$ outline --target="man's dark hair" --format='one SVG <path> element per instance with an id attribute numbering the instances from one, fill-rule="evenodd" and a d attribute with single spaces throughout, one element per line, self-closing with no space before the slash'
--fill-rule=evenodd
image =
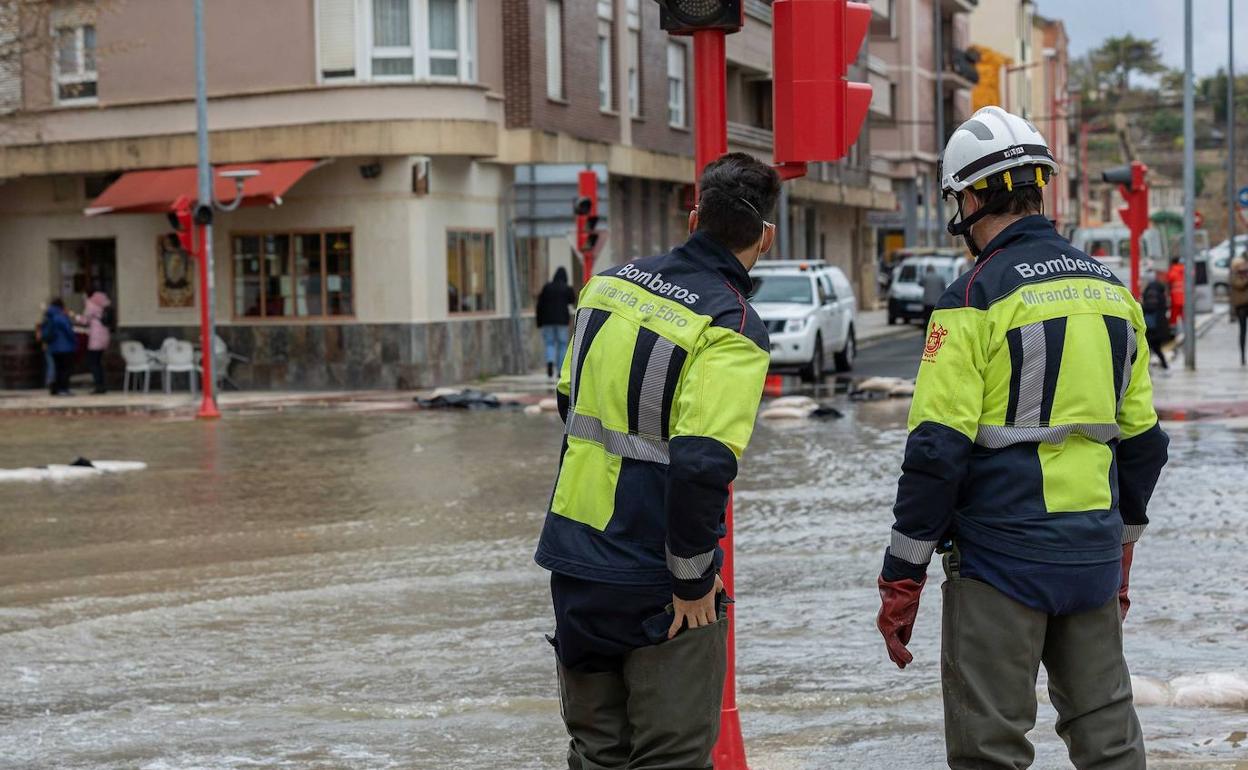
<path id="1" fill-rule="evenodd" d="M 1012 190 L 1001 187 L 984 190 L 972 190 L 983 207 L 997 215 L 1031 215 L 1043 213 L 1043 193 L 1041 188 L 1034 185 L 1017 186 Z"/>
<path id="2" fill-rule="evenodd" d="M 64 308 L 64 304 L 63 300 L 59 297 L 55 297 L 51 299 L 49 304 L 54 307 L 62 309 Z"/>
<path id="3" fill-rule="evenodd" d="M 704 232 L 723 246 L 735 252 L 745 249 L 758 241 L 763 229 L 762 220 L 769 216 L 774 207 L 780 191 L 780 178 L 774 169 L 745 153 L 729 153 L 708 164 L 703 171 L 699 182 L 700 194 L 698 205 L 698 231 Z"/>

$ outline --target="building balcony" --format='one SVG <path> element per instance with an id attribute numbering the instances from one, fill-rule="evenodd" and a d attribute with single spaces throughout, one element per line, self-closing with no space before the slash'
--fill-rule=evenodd
<path id="1" fill-rule="evenodd" d="M 949 95 L 959 90 L 972 88 L 979 82 L 979 75 L 975 65 L 979 55 L 976 51 L 965 49 L 946 49 L 942 70 L 942 78 L 945 95 Z"/>
<path id="2" fill-rule="evenodd" d="M 488 95 L 483 86 L 454 84 L 398 83 L 310 87 L 211 97 L 210 109 L 214 162 L 246 162 L 257 159 L 322 158 L 388 154 L 493 156 L 499 152 L 499 127 L 503 121 L 502 101 Z M 194 101 L 181 98 L 74 108 L 53 108 L 20 113 L 0 133 L 0 167 L 12 175 L 107 172 L 119 168 L 139 169 L 187 165 L 195 162 Z"/>
<path id="3" fill-rule="evenodd" d="M 972 13 L 977 7 L 980 0 L 939 0 L 942 14 L 947 17 L 957 13 Z"/>
<path id="4" fill-rule="evenodd" d="M 727 135 L 729 144 L 757 150 L 764 150 L 769 154 L 773 148 L 773 131 L 749 125 L 730 121 L 727 125 Z"/>

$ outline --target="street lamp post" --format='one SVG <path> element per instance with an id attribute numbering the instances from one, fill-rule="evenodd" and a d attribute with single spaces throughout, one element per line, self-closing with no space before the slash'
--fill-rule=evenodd
<path id="1" fill-rule="evenodd" d="M 1237 253 L 1235 248 L 1237 205 L 1237 194 L 1235 148 L 1236 144 L 1235 75 L 1234 52 L 1234 0 L 1228 0 L 1228 55 L 1227 78 L 1227 147 L 1228 165 L 1228 243 L 1230 259 L 1234 259 Z"/>

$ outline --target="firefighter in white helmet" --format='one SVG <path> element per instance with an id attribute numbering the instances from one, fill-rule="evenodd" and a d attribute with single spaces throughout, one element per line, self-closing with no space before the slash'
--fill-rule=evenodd
<path id="1" fill-rule="evenodd" d="M 942 189 L 959 205 L 948 232 L 962 236 L 977 259 L 974 267 L 949 286 L 932 315 L 909 418 L 909 433 L 894 512 L 895 520 L 878 583 L 882 600 L 878 623 L 892 661 L 903 669 L 913 658 L 907 649 L 929 561 L 938 548 L 945 552 L 941 658 L 948 762 L 951 768 L 1026 768 L 1035 754 L 1025 734 L 1035 726 L 1037 667 L 1045 665 L 1059 732 L 1076 767 L 1121 770 L 1145 768 L 1145 751 L 1122 647 L 1129 572 L 1135 543 L 1147 526 L 1147 506 L 1167 454 L 1167 442 L 1153 407 L 1143 315 L 1134 298 L 1101 263 L 1072 247 L 1043 215 L 1042 190 L 1058 168 L 1044 139 L 1032 124 L 997 107 L 986 107 L 956 129 L 942 156 Z"/>

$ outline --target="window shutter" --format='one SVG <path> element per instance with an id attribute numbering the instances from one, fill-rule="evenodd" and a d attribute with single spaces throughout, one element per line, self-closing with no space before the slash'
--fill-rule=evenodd
<path id="1" fill-rule="evenodd" d="M 0 2 L 0 115 L 10 113 L 19 109 L 22 105 L 21 56 L 21 46 L 18 40 L 18 7 L 15 3 Z"/>
<path id="2" fill-rule="evenodd" d="M 355 64 L 356 19 L 355 12 L 355 0 L 319 0 L 318 30 L 321 74 L 324 79 L 356 77 Z"/>

